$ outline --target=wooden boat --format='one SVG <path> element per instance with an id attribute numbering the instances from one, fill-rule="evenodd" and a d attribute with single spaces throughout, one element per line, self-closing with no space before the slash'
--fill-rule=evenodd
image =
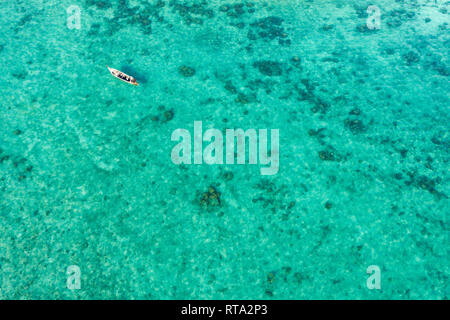
<path id="1" fill-rule="evenodd" d="M 138 84 L 135 78 L 124 73 L 120 71 L 113 68 L 110 68 L 108 65 L 107 67 L 108 69 L 113 76 L 123 81 L 134 85 L 137 86 Z"/>

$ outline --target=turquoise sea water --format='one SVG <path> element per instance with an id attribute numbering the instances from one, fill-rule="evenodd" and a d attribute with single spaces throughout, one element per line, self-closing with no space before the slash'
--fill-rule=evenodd
<path id="1" fill-rule="evenodd" d="M 0 5 L 0 62 L 2 66 L 0 92 L 0 299 L 446 299 L 449 295 L 448 211 L 449 181 L 449 5 L 444 1 L 268 0 L 264 1 L 148 0 L 23 1 L 1 0 Z M 192 131 L 194 120 L 202 121 L 204 128 L 280 129 L 280 167 L 277 175 L 261 176 L 258 165 L 176 165 L 171 162 L 172 132 L 179 127 Z M 66 269 L 73 264 L 81 270 L 81 290 L 68 290 Z M 141 86 L 134 87 L 111 77 L 106 64 L 136 77 Z M 366 284 L 370 264 L 381 269 L 381 290 L 369 290 Z M 368 6 L 377 5 L 381 13 L 379 29 L 367 28 Z M 67 24 L 72 4 L 80 8 L 81 29 L 70 29 Z"/>

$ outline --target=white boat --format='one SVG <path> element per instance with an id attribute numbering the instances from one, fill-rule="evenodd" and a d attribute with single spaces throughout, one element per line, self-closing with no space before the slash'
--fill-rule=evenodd
<path id="1" fill-rule="evenodd" d="M 113 76 L 123 81 L 137 86 L 138 84 L 135 78 L 124 73 L 120 71 L 113 68 L 110 68 L 108 65 L 107 67 L 108 69 Z"/>

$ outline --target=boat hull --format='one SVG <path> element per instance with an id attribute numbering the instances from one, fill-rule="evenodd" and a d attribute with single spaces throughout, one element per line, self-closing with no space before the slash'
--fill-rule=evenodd
<path id="1" fill-rule="evenodd" d="M 107 67 L 111 74 L 112 75 L 116 78 L 124 82 L 137 86 L 139 85 L 134 77 L 128 75 L 116 69 L 112 68 L 111 69 L 108 65 Z"/>

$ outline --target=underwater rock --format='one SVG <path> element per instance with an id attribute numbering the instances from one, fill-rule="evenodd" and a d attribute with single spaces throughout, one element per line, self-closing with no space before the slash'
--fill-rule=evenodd
<path id="1" fill-rule="evenodd" d="M 216 103 L 218 100 L 214 98 L 210 97 L 204 100 L 200 101 L 200 105 L 208 105 Z"/>
<path id="2" fill-rule="evenodd" d="M 107 9 L 114 8 L 112 18 L 105 18 L 106 23 L 101 25 L 105 28 L 104 35 L 109 36 L 113 35 L 125 26 L 125 22 L 129 25 L 135 25 L 139 26 L 143 34 L 152 34 L 152 22 L 164 22 L 164 18 L 162 14 L 162 11 L 165 6 L 165 2 L 161 0 L 149 2 L 141 2 L 139 6 L 129 7 L 127 0 L 120 0 L 117 2 L 113 2 L 93 0 L 87 0 L 87 6 L 94 6 L 98 9 L 106 10 Z M 90 33 L 93 34 L 94 30 Z"/>
<path id="3" fill-rule="evenodd" d="M 296 282 L 296 283 L 300 284 L 301 283 L 305 280 L 309 278 L 308 277 L 304 275 L 299 272 L 295 272 L 294 274 L 294 278 Z"/>
<path id="4" fill-rule="evenodd" d="M 245 13 L 244 9 L 243 11 L 244 4 L 242 3 L 238 3 L 240 4 L 235 4 L 233 7 L 237 15 L 241 15 Z"/>
<path id="5" fill-rule="evenodd" d="M 420 61 L 420 57 L 417 53 L 413 51 L 409 51 L 408 53 L 402 55 L 402 57 L 405 61 L 408 66 L 412 65 L 413 64 L 417 63 Z"/>
<path id="6" fill-rule="evenodd" d="M 26 70 L 19 70 L 21 71 L 16 71 L 12 73 L 13 76 L 18 79 L 23 80 L 27 77 L 28 73 Z"/>
<path id="7" fill-rule="evenodd" d="M 264 89 L 268 94 L 269 92 L 273 86 L 274 82 L 270 80 L 264 81 L 266 80 L 256 79 L 248 82 L 246 86 L 248 88 L 253 92 L 257 92 L 260 89 Z"/>
<path id="8" fill-rule="evenodd" d="M 290 46 L 291 44 L 291 40 L 289 39 L 283 40 L 285 39 L 281 39 L 277 42 L 281 45 L 284 46 Z"/>
<path id="9" fill-rule="evenodd" d="M 231 172 L 225 172 L 223 176 L 224 180 L 229 181 L 230 181 L 234 178 L 234 174 Z"/>
<path id="10" fill-rule="evenodd" d="M 316 130 L 313 129 L 309 129 L 308 131 L 308 135 L 312 137 L 316 137 L 316 136 L 320 138 L 322 138 L 325 136 L 321 133 L 326 129 L 324 128 L 320 128 Z"/>
<path id="11" fill-rule="evenodd" d="M 245 104 L 247 104 L 252 103 L 257 101 L 256 96 L 255 94 L 249 94 L 239 93 L 237 98 L 235 100 L 236 103 Z"/>
<path id="12" fill-rule="evenodd" d="M 433 193 L 437 190 L 435 188 L 436 184 L 435 181 L 425 176 L 419 176 L 416 181 L 418 187 L 425 190 L 430 191 L 428 192 Z"/>
<path id="13" fill-rule="evenodd" d="M 26 15 L 22 17 L 19 21 L 17 25 L 18 27 L 22 27 L 26 24 L 32 20 L 33 16 L 32 14 L 26 14 Z M 16 31 L 18 30 L 16 27 Z"/>
<path id="14" fill-rule="evenodd" d="M 448 197 L 445 193 L 441 192 L 440 192 L 436 189 L 436 185 L 442 180 L 440 178 L 432 179 L 428 177 L 423 175 L 416 177 L 415 173 L 413 172 L 408 172 L 407 175 L 408 175 L 410 179 L 409 181 L 405 181 L 405 185 L 411 185 L 418 188 L 425 190 L 432 194 L 436 196 L 439 200 L 443 198 L 448 199 Z"/>
<path id="15" fill-rule="evenodd" d="M 195 4 L 189 5 L 177 3 L 177 1 L 172 1 L 168 4 L 173 8 L 173 11 L 178 13 L 183 19 L 186 24 L 190 25 L 194 24 L 201 25 L 203 24 L 203 18 L 208 18 L 210 19 L 214 17 L 214 11 L 206 6 L 207 2 L 203 2 L 202 4 Z"/>
<path id="16" fill-rule="evenodd" d="M 107 2 L 109 1 L 99 0 L 86 0 L 86 5 L 89 6 L 95 6 L 99 9 L 107 9 L 112 7 L 111 3 Z"/>
<path id="17" fill-rule="evenodd" d="M 96 23 L 93 23 L 90 28 L 88 34 L 90 36 L 95 36 L 99 34 L 100 28 L 101 27 L 100 24 Z"/>
<path id="18" fill-rule="evenodd" d="M 437 27 L 441 30 L 444 31 L 446 31 L 448 27 L 448 23 L 446 22 L 441 24 Z"/>
<path id="19" fill-rule="evenodd" d="M 408 151 L 409 150 L 402 148 L 404 149 L 399 150 L 399 152 L 402 158 L 406 158 Z"/>
<path id="20" fill-rule="evenodd" d="M 224 88 L 229 92 L 233 94 L 236 94 L 237 92 L 237 88 L 233 85 L 231 81 L 230 80 L 226 82 Z"/>
<path id="21" fill-rule="evenodd" d="M 222 4 L 219 8 L 219 11 L 224 12 L 226 12 L 230 10 L 231 8 L 231 6 L 227 4 L 223 5 Z"/>
<path id="22" fill-rule="evenodd" d="M 136 19 L 134 20 L 139 23 L 143 26 L 149 26 L 147 25 L 151 24 L 151 20 L 146 16 L 139 14 L 138 14 L 132 18 Z"/>
<path id="23" fill-rule="evenodd" d="M 28 160 L 25 158 L 18 156 L 7 154 L 4 150 L 0 148 L 0 164 L 7 163 L 9 163 L 15 171 L 17 173 L 18 181 L 22 181 L 25 180 L 28 175 L 32 172 L 33 168 L 33 166 L 29 164 Z"/>
<path id="24" fill-rule="evenodd" d="M 324 31 L 329 31 L 335 28 L 335 25 L 331 24 L 326 24 L 324 25 L 320 28 Z"/>
<path id="25" fill-rule="evenodd" d="M 273 291 L 269 289 L 266 289 L 265 292 L 266 295 L 270 297 L 273 297 Z"/>
<path id="26" fill-rule="evenodd" d="M 220 8 L 220 11 L 225 12 L 227 12 L 226 13 L 228 17 L 237 18 L 245 14 L 244 5 L 243 3 L 236 3 L 238 4 L 230 5 L 225 5 Z"/>
<path id="27" fill-rule="evenodd" d="M 258 61 L 253 63 L 253 67 L 257 68 L 261 74 L 268 76 L 281 76 L 283 71 L 282 70 L 282 64 L 278 62 L 274 61 L 266 60 L 262 60 L 264 61 Z"/>
<path id="28" fill-rule="evenodd" d="M 9 160 L 10 158 L 10 156 L 5 154 L 4 155 L 0 154 L 0 163 L 4 163 L 2 162 Z"/>
<path id="29" fill-rule="evenodd" d="M 333 204 L 329 201 L 327 201 L 324 206 L 327 210 L 331 209 L 333 206 Z"/>
<path id="30" fill-rule="evenodd" d="M 295 89 L 298 94 L 297 100 L 300 101 L 311 101 L 313 104 L 314 102 L 314 96 L 312 93 L 302 89 L 297 86 L 295 86 Z"/>
<path id="31" fill-rule="evenodd" d="M 269 283 L 273 283 L 275 279 L 275 272 L 269 272 L 267 275 L 267 282 Z"/>
<path id="32" fill-rule="evenodd" d="M 366 130 L 366 128 L 362 121 L 358 119 L 346 119 L 344 123 L 345 127 L 350 130 L 353 134 L 357 134 L 362 133 Z"/>
<path id="33" fill-rule="evenodd" d="M 158 122 L 165 123 L 173 119 L 175 114 L 173 109 L 166 109 L 166 107 L 162 105 L 161 104 L 158 108 L 159 114 L 151 116 L 150 119 L 154 122 Z M 148 117 L 150 117 L 148 116 L 146 117 L 144 117 L 144 119 Z"/>
<path id="34" fill-rule="evenodd" d="M 104 33 L 107 36 L 112 36 L 121 29 L 122 26 L 121 25 L 116 19 L 112 18 L 110 19 L 105 19 L 106 23 L 105 22 L 106 29 Z"/>
<path id="35" fill-rule="evenodd" d="M 233 25 L 235 26 L 239 29 L 244 29 L 245 27 L 245 23 L 241 22 Z"/>
<path id="36" fill-rule="evenodd" d="M 307 90 L 307 91 L 312 93 L 314 90 L 317 84 L 308 79 L 301 79 L 301 82 Z"/>
<path id="37" fill-rule="evenodd" d="M 415 12 L 411 11 L 408 11 L 404 9 L 399 9 L 397 10 L 393 10 L 389 12 L 384 16 L 386 19 L 386 24 L 390 27 L 400 27 L 403 23 L 404 22 L 415 17 Z"/>
<path id="38" fill-rule="evenodd" d="M 349 113 L 349 115 L 361 115 L 361 110 L 359 108 L 356 108 L 352 109 Z"/>
<path id="39" fill-rule="evenodd" d="M 252 41 L 256 40 L 258 39 L 256 35 L 253 31 L 249 30 L 249 32 L 247 34 L 248 39 Z"/>
<path id="40" fill-rule="evenodd" d="M 288 35 L 285 31 L 282 25 L 284 21 L 283 19 L 275 16 L 270 16 L 265 18 L 260 19 L 255 22 L 250 24 L 250 29 L 247 36 L 250 40 L 257 40 L 258 38 L 267 41 L 271 41 L 277 39 L 280 45 L 287 46 L 291 44 L 291 40 L 287 39 Z"/>
<path id="41" fill-rule="evenodd" d="M 288 187 L 284 184 L 279 186 L 272 182 L 266 179 L 263 179 L 255 186 L 260 194 L 252 199 L 252 203 L 261 203 L 263 209 L 267 209 L 276 214 L 285 214 L 287 218 L 290 211 L 295 205 L 295 201 L 288 201 L 291 197 Z M 307 192 L 307 187 L 301 184 L 304 192 Z"/>
<path id="42" fill-rule="evenodd" d="M 383 53 L 388 54 L 386 55 L 391 55 L 395 54 L 395 49 L 393 48 L 388 48 L 390 47 L 382 49 Z"/>
<path id="43" fill-rule="evenodd" d="M 426 68 L 430 68 L 435 71 L 436 71 L 442 76 L 449 76 L 450 74 L 450 69 L 443 61 L 438 58 L 436 58 L 431 61 L 432 62 L 428 62 L 424 65 Z"/>
<path id="44" fill-rule="evenodd" d="M 338 63 L 339 61 L 339 59 L 335 57 L 325 57 L 320 60 L 324 62 L 329 62 Z"/>
<path id="45" fill-rule="evenodd" d="M 174 117 L 174 113 L 173 109 L 168 110 L 164 111 L 162 119 L 162 122 L 167 122 L 173 119 Z"/>
<path id="46" fill-rule="evenodd" d="M 355 5 L 353 7 L 355 10 L 358 18 L 367 18 L 368 15 L 367 10 L 367 6 L 363 6 Z"/>
<path id="47" fill-rule="evenodd" d="M 183 65 L 178 68 L 178 73 L 184 77 L 191 77 L 195 75 L 196 74 L 196 70 L 194 68 L 187 66 Z"/>
<path id="48" fill-rule="evenodd" d="M 297 56 L 293 56 L 290 60 L 291 64 L 298 69 L 302 70 L 301 62 L 301 58 Z"/>
<path id="49" fill-rule="evenodd" d="M 300 88 L 296 83 L 294 87 L 299 96 L 298 96 L 297 100 L 302 101 L 306 101 L 310 102 L 313 106 L 311 110 L 314 114 L 319 112 L 323 114 L 327 113 L 331 106 L 328 102 L 319 97 L 314 94 L 315 89 L 318 84 L 307 79 L 301 79 L 301 83 L 302 83 L 305 89 Z"/>
<path id="50" fill-rule="evenodd" d="M 315 104 L 311 109 L 311 111 L 314 113 L 320 112 L 323 114 L 327 113 L 327 112 L 331 106 L 330 105 L 328 102 L 324 101 L 319 98 L 316 98 L 311 101 Z"/>
<path id="51" fill-rule="evenodd" d="M 318 154 L 321 160 L 328 161 L 334 161 L 335 159 L 335 155 L 333 151 L 325 150 L 321 150 L 323 151 L 319 151 Z"/>
<path id="52" fill-rule="evenodd" d="M 395 179 L 399 180 L 403 179 L 403 175 L 400 173 L 395 173 L 394 176 Z"/>
<path id="53" fill-rule="evenodd" d="M 440 140 L 437 136 L 434 136 L 430 139 L 432 143 L 436 145 L 441 146 L 447 149 L 450 149 L 450 140 L 443 138 L 442 136 Z"/>
<path id="54" fill-rule="evenodd" d="M 118 17 L 124 18 L 124 19 L 135 16 L 137 13 L 138 8 L 136 7 L 131 7 L 131 9 L 128 5 L 128 0 L 119 0 L 117 8 L 118 9 L 117 11 Z"/>
<path id="55" fill-rule="evenodd" d="M 362 23 L 364 24 L 360 24 L 356 27 L 356 31 L 360 32 L 361 33 L 369 34 L 378 32 L 378 29 L 374 28 L 375 29 L 370 29 L 368 28 L 366 23 Z"/>
<path id="56" fill-rule="evenodd" d="M 0 148 L 0 163 L 4 163 L 3 162 L 8 160 L 9 159 L 9 155 L 4 154 L 4 150 Z"/>
<path id="57" fill-rule="evenodd" d="M 281 26 L 284 20 L 281 18 L 275 16 L 271 16 L 269 17 L 263 18 L 251 24 L 252 27 L 256 27 L 261 29 L 260 35 L 264 37 L 266 37 L 272 40 L 273 39 L 280 35 L 283 30 Z"/>
<path id="58" fill-rule="evenodd" d="M 139 14 L 135 14 L 131 19 L 132 23 L 140 25 L 142 30 L 144 34 L 152 34 L 152 22 L 148 16 L 147 15 Z"/>
<path id="59" fill-rule="evenodd" d="M 201 206 L 207 208 L 212 208 L 217 207 L 221 205 L 221 200 L 220 198 L 221 194 L 214 186 L 210 186 L 207 192 L 203 192 L 199 201 Z"/>

